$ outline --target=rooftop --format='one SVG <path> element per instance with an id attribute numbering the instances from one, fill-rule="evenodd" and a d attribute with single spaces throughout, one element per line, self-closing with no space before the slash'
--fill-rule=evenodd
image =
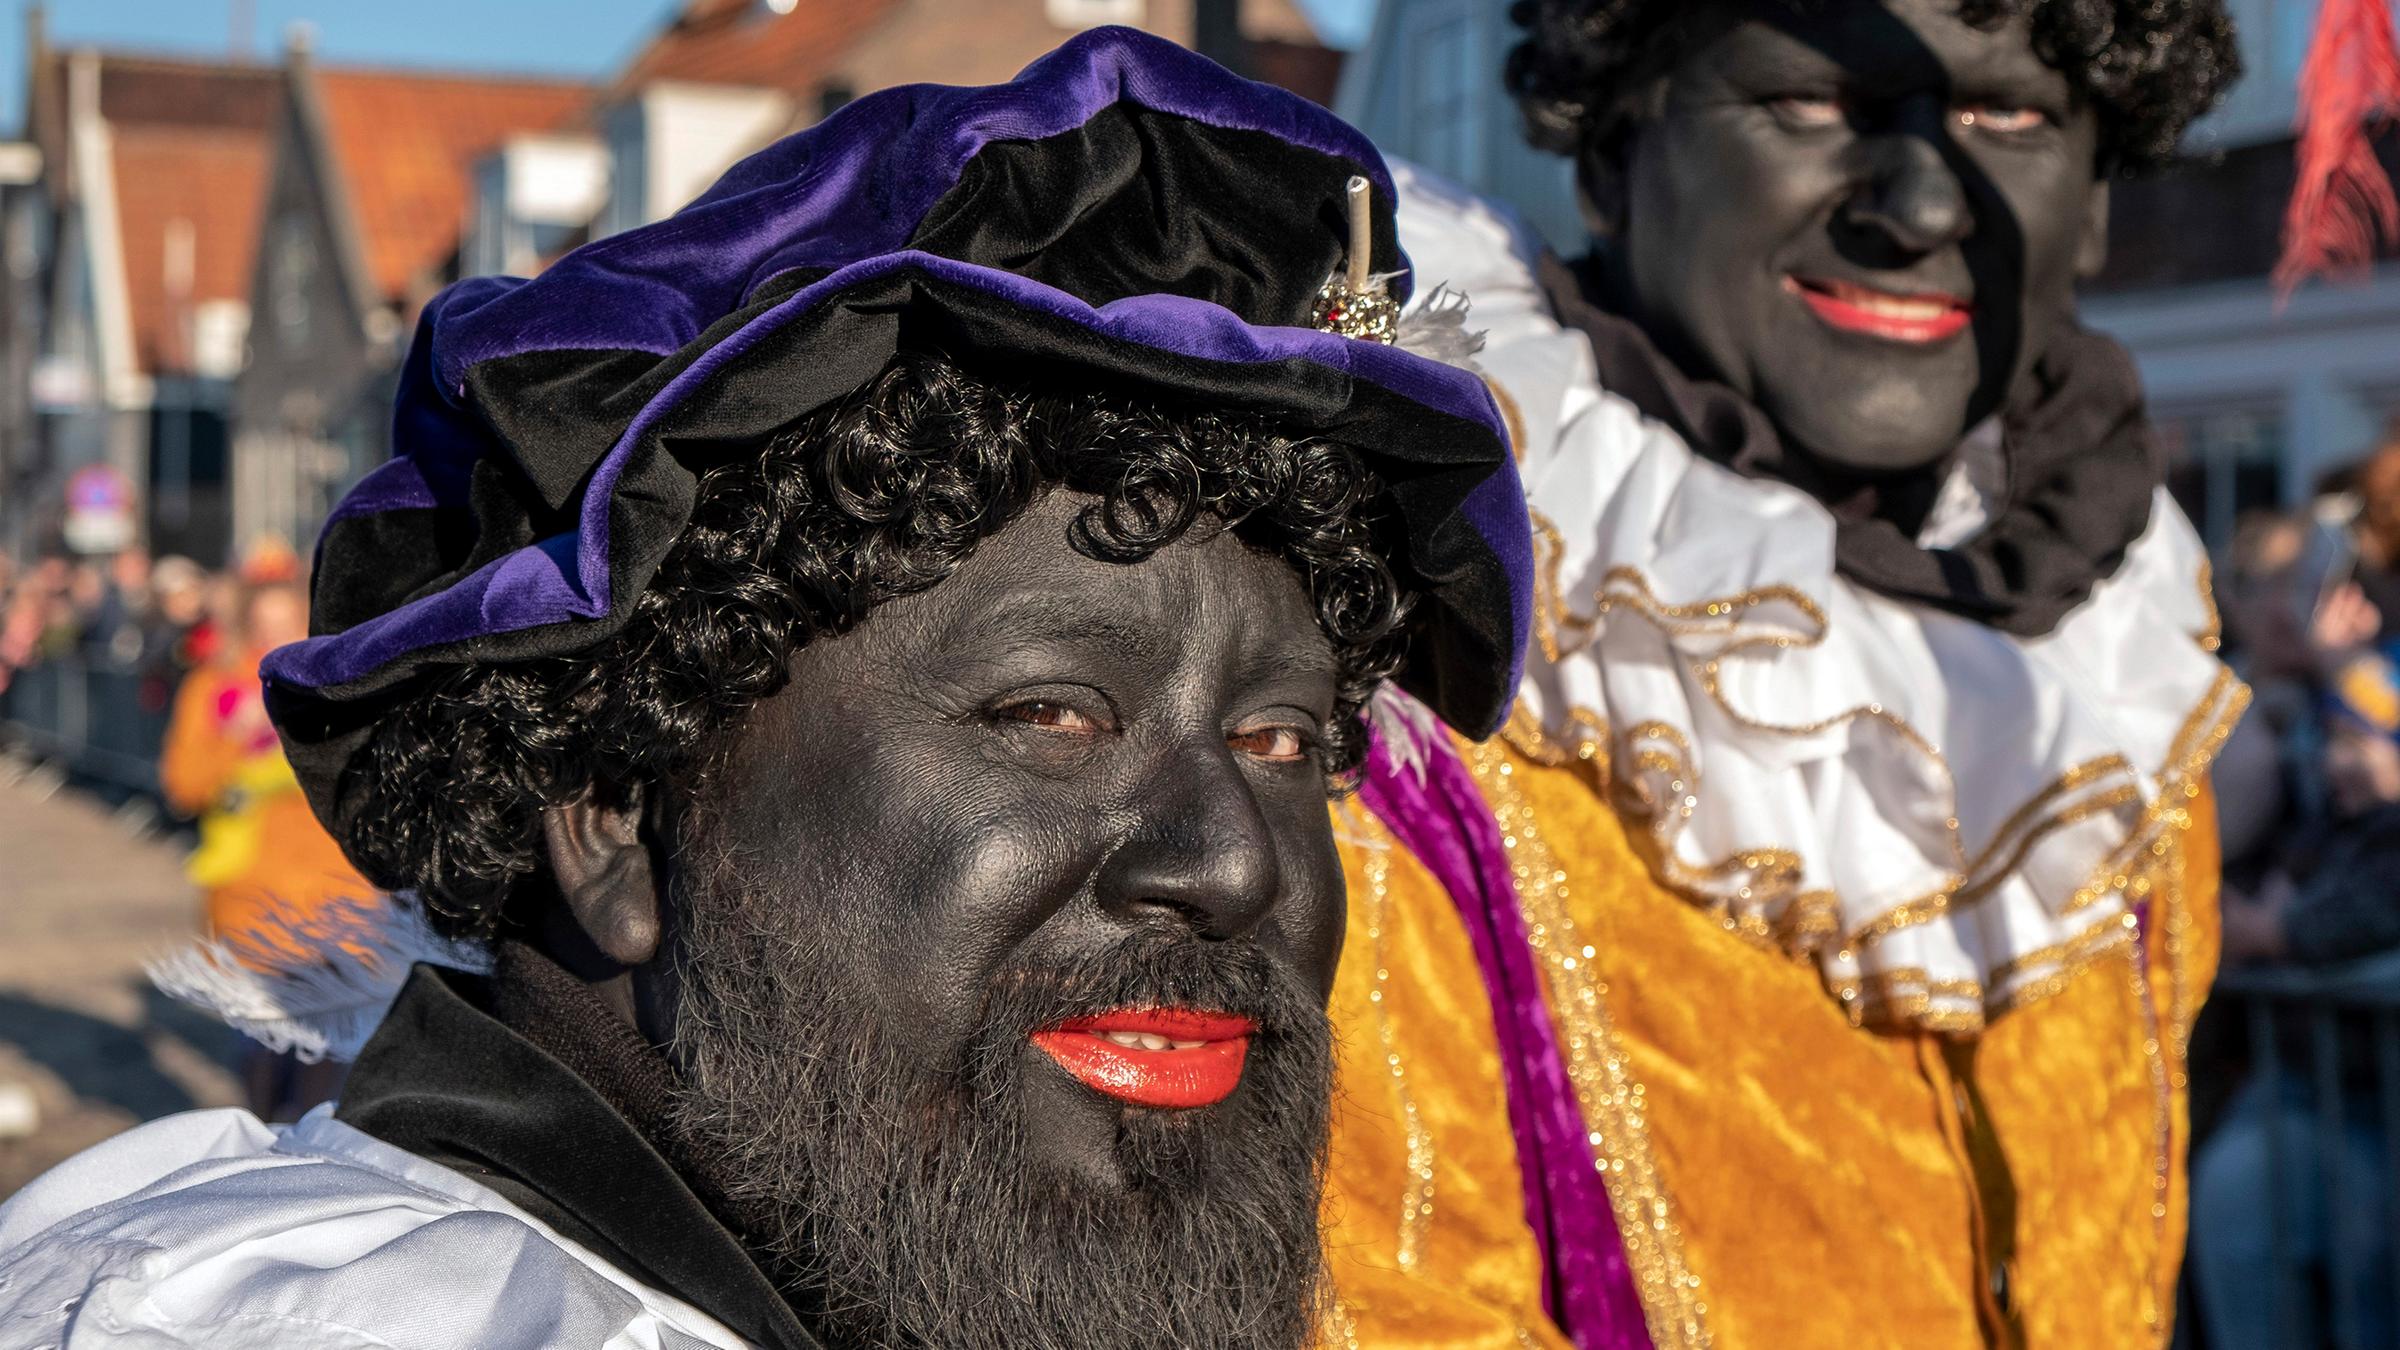
<path id="1" fill-rule="evenodd" d="M 593 88 L 572 82 L 382 70 L 324 68 L 315 77 L 327 144 L 350 199 L 370 284 L 384 301 L 404 301 L 434 277 L 455 246 L 465 218 L 473 162 L 515 135 L 556 129 L 578 117 L 591 103 Z"/>

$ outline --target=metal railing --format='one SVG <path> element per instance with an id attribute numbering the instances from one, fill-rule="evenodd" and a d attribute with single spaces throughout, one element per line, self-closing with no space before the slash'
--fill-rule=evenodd
<path id="1" fill-rule="evenodd" d="M 11 744 L 78 777 L 155 800 L 159 793 L 157 764 L 169 716 L 166 697 L 144 698 L 145 674 L 139 669 L 90 664 L 76 659 L 47 660 L 15 672 L 0 697 L 0 732 Z"/>
<path id="2" fill-rule="evenodd" d="M 2314 1350 L 2384 1350 L 2400 1338 L 2400 1106 L 2400 952 L 2333 968 L 2236 970 L 2223 973 L 2211 995 L 2219 1024 L 2242 1048 L 2246 1072 L 2226 1112 L 2195 1150 L 2192 1248 L 2185 1271 L 2190 1292 L 2180 1344 L 2214 1350 Z"/>

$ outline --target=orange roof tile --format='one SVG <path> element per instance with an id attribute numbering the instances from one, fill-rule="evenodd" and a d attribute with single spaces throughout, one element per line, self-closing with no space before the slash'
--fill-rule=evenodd
<path id="1" fill-rule="evenodd" d="M 191 359 L 188 305 L 221 300 L 248 302 L 250 273 L 263 212 L 270 147 L 269 132 L 282 80 L 275 69 L 107 52 L 100 60 L 100 111 L 110 126 L 111 170 L 135 356 L 140 369 L 152 372 L 187 370 Z"/>
<path id="2" fill-rule="evenodd" d="M 804 2 L 788 14 L 776 15 L 754 0 L 691 0 L 631 63 L 618 80 L 619 89 L 631 89 L 657 80 L 678 80 L 772 88 L 800 94 L 814 93 L 854 44 L 880 23 L 897 0 L 842 0 L 838 3 Z"/>
<path id="3" fill-rule="evenodd" d="M 269 148 L 264 134 L 221 129 L 135 124 L 113 128 L 112 149 L 120 235 L 137 362 L 145 372 L 187 370 L 191 359 L 188 304 L 217 300 L 249 301 L 250 276 L 264 204 Z M 170 251 L 185 250 L 184 295 L 170 294 Z M 171 243 L 171 237 L 187 230 L 188 243 Z"/>
<path id="4" fill-rule="evenodd" d="M 315 76 L 328 144 L 351 203 L 371 284 L 384 299 L 404 300 L 453 252 L 464 221 L 473 161 L 514 135 L 557 129 L 589 106 L 593 90 L 577 83 L 324 68 Z"/>

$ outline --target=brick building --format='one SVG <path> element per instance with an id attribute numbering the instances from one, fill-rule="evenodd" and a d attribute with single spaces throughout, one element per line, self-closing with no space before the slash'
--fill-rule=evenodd
<path id="1" fill-rule="evenodd" d="M 1004 80 L 1077 30 L 1111 22 L 1140 26 L 1321 101 L 1331 100 L 1343 58 L 1322 45 L 1294 0 L 687 0 L 613 77 L 597 84 L 320 65 L 301 42 L 271 65 L 49 47 L 37 7 L 29 21 L 29 111 L 23 143 L 0 145 L 0 548 L 18 554 L 57 546 L 65 479 L 84 464 L 113 464 L 136 489 L 142 543 L 217 563 L 262 534 L 307 544 L 338 493 L 387 454 L 391 385 L 419 306 L 459 275 L 533 272 L 574 243 L 669 215 L 741 156 L 867 91 L 903 82 L 987 83 Z"/>
<path id="2" fill-rule="evenodd" d="M 438 287 L 464 274 L 530 274 L 575 243 L 670 215 L 742 156 L 867 90 L 910 81 L 1000 82 L 1080 28 L 1103 22 L 1134 22 L 1324 101 L 1332 97 L 1341 55 L 1325 48 L 1290 0 L 857 0 L 836 6 L 785 0 L 688 0 L 613 78 L 596 87 L 494 78 L 317 69 L 304 49 L 288 56 L 270 202 L 253 283 L 251 362 L 235 389 L 237 530 L 309 538 L 338 492 L 388 453 L 387 409 L 398 362 L 417 308 Z"/>

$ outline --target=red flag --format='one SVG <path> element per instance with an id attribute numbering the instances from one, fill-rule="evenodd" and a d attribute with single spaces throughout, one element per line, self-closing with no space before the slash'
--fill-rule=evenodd
<path id="1" fill-rule="evenodd" d="M 2387 245 L 2400 241 L 2400 201 L 2369 140 L 2373 131 L 2400 116 L 2400 53 L 2388 0 L 2323 0 L 2309 54 L 2301 72 L 2297 113 L 2297 174 L 2284 225 L 2282 254 L 2272 277 L 2282 299 L 2312 274 L 2360 273 L 2372 262 L 2379 239 Z"/>

